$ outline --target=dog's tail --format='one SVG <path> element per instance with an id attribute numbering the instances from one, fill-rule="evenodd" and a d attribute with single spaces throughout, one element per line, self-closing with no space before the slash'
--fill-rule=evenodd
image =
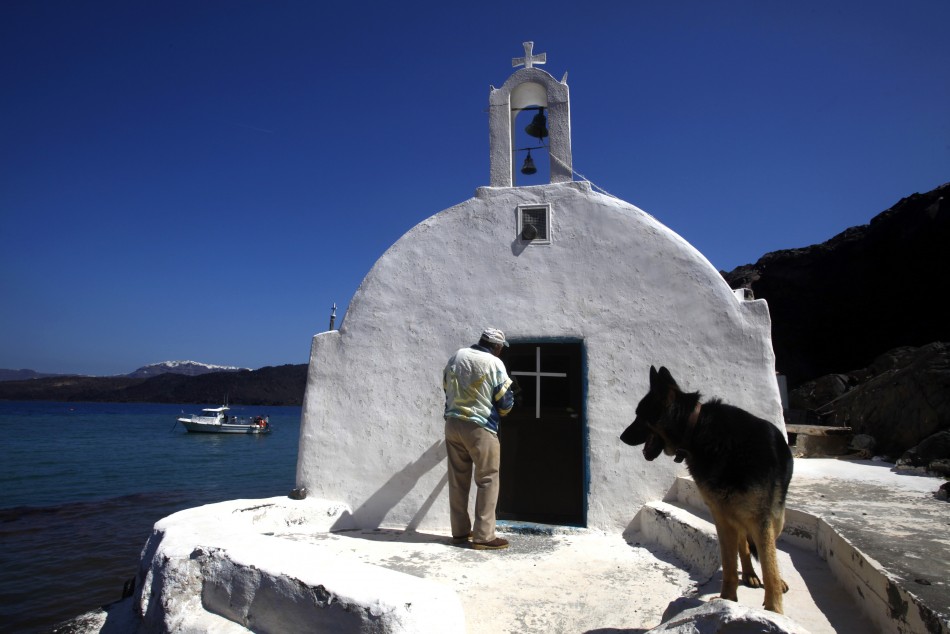
<path id="1" fill-rule="evenodd" d="M 758 561 L 759 558 L 755 544 L 752 540 L 747 538 L 747 540 L 750 552 L 753 557 Z"/>

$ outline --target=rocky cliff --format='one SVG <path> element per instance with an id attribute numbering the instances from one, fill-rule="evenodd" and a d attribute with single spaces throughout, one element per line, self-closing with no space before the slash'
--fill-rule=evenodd
<path id="1" fill-rule="evenodd" d="M 950 292 L 950 182 L 925 194 L 913 194 L 873 218 L 868 225 L 853 227 L 819 245 L 765 254 L 758 262 L 722 274 L 733 288 L 751 288 L 755 297 L 767 299 L 772 320 L 777 369 L 789 379 L 791 413 L 810 412 L 815 422 L 850 427 L 863 441 L 862 451 L 940 473 L 950 473 L 950 326 L 944 301 Z"/>
<path id="2" fill-rule="evenodd" d="M 853 227 L 819 245 L 768 253 L 754 264 L 745 265 L 723 275 L 732 288 L 751 288 L 756 298 L 767 299 L 773 325 L 773 343 L 778 371 L 785 375 L 791 388 L 822 375 L 865 367 L 884 352 L 902 346 L 921 346 L 936 341 L 950 341 L 950 322 L 943 304 L 950 290 L 950 182 L 928 193 L 911 195 L 873 218 L 868 225 Z"/>

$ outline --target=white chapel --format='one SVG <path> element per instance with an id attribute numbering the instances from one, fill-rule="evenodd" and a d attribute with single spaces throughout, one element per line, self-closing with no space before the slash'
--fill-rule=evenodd
<path id="1" fill-rule="evenodd" d="M 514 73 L 489 95 L 489 182 L 471 197 L 420 222 L 383 253 L 359 286 L 338 329 L 317 334 L 313 339 L 302 418 L 296 481 L 309 497 L 338 503 L 349 510 L 336 519 L 332 529 L 387 527 L 406 530 L 448 530 L 449 522 L 441 373 L 448 358 L 456 349 L 475 343 L 484 327 L 503 329 L 512 345 L 502 359 L 522 389 L 518 404 L 501 426 L 502 467 L 498 519 L 622 532 L 645 502 L 661 498 L 683 466 L 666 459 L 647 464 L 639 450 L 621 444 L 619 435 L 634 416 L 635 405 L 647 389 L 650 365 L 668 367 L 684 389 L 719 398 L 783 426 L 766 302 L 737 296 L 703 255 L 654 217 L 573 177 L 569 85 L 538 67 L 548 61 L 526 42 L 524 57 L 513 59 Z"/>

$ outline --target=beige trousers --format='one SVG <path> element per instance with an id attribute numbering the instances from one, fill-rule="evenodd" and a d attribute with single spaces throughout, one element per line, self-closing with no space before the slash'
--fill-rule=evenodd
<path id="1" fill-rule="evenodd" d="M 471 530 L 473 542 L 488 542 L 495 539 L 495 511 L 499 492 L 500 444 L 497 436 L 474 423 L 448 416 L 445 420 L 445 434 L 448 459 L 448 475 L 451 525 L 453 537 L 465 537 Z M 475 504 L 475 521 L 473 526 L 469 513 L 469 496 L 474 470 L 474 483 L 477 488 Z"/>

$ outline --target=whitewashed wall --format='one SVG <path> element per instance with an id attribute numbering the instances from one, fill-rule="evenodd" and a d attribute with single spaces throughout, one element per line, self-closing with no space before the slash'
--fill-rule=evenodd
<path id="1" fill-rule="evenodd" d="M 480 188 L 475 197 L 429 218 L 410 230 L 378 260 L 353 297 L 340 329 L 314 336 L 303 412 L 296 483 L 308 489 L 309 495 L 349 504 L 354 513 L 336 527 L 449 528 L 442 409 L 441 371 L 456 348 L 473 344 L 484 326 L 502 328 L 509 338 L 568 337 L 583 340 L 587 355 L 589 458 L 588 527 L 611 531 L 624 529 L 644 502 L 662 497 L 681 466 L 664 456 L 648 464 L 638 450 L 622 444 L 617 438 L 633 417 L 637 401 L 647 391 L 649 365 L 666 365 L 684 389 L 718 397 L 782 426 L 780 397 L 775 379 L 768 310 L 764 301 L 739 301 L 715 269 L 696 249 L 651 216 L 628 203 L 590 191 L 589 183 L 571 182 L 530 187 Z M 516 237 L 517 204 L 551 203 L 552 244 L 524 246 Z"/>

